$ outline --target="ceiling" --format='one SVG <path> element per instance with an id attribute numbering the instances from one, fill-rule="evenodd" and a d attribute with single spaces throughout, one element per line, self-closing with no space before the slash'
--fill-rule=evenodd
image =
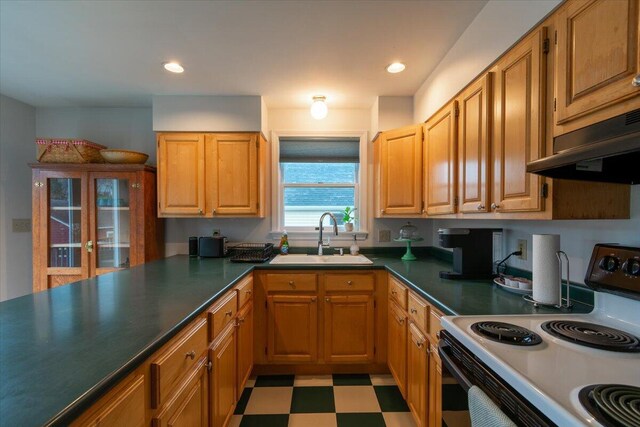
<path id="1" fill-rule="evenodd" d="M 151 106 L 151 95 L 263 95 L 269 108 L 298 108 L 310 106 L 312 95 L 324 94 L 331 108 L 369 108 L 377 96 L 412 96 L 418 88 L 483 7 L 487 0 L 357 1 L 37 1 L 30 2 L 2 0 L 0 4 L 0 92 L 35 106 Z M 163 71 L 161 63 L 170 60 L 180 61 L 187 70 L 180 76 Z M 385 71 L 385 66 L 397 60 L 407 63 L 407 70 L 393 76 Z"/>

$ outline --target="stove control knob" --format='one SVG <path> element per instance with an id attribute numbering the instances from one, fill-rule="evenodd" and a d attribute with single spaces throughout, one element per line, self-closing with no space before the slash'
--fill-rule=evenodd
<path id="1" fill-rule="evenodd" d="M 630 258 L 625 261 L 625 262 L 622 267 L 622 269 L 625 273 L 636 277 L 640 276 L 640 260 L 631 258 Z"/>
<path id="2" fill-rule="evenodd" d="M 599 267 L 604 270 L 609 272 L 613 272 L 617 270 L 620 266 L 620 262 L 618 258 L 613 256 L 606 256 L 599 262 Z"/>

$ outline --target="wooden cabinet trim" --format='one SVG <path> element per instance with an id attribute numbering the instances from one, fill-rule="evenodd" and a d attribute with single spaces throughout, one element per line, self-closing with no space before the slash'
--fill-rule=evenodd
<path id="1" fill-rule="evenodd" d="M 253 297 L 253 275 L 249 274 L 237 285 L 235 286 L 234 290 L 237 292 L 238 310 L 245 306 L 248 302 L 252 301 Z"/>
<path id="2" fill-rule="evenodd" d="M 408 305 L 408 313 L 409 317 L 422 332 L 425 333 L 428 331 L 429 309 L 430 307 L 428 303 L 421 298 L 416 295 L 412 292 L 409 292 Z"/>
<path id="3" fill-rule="evenodd" d="M 318 319 L 317 296 L 299 295 L 271 295 L 266 298 L 268 302 L 267 319 L 268 324 L 267 351 L 268 360 L 274 362 L 316 362 L 318 353 Z M 282 340 L 299 340 L 302 338 L 304 342 L 295 344 L 300 347 L 300 351 L 278 347 Z M 276 313 L 278 305 L 289 305 L 289 310 L 281 313 Z M 304 318 L 281 319 L 277 319 L 278 315 L 286 316 L 302 315 Z M 282 322 L 294 321 L 295 325 L 283 325 Z M 303 334 L 301 335 L 285 336 L 284 332 L 291 334 Z M 297 308 L 298 312 L 292 313 L 291 308 Z M 307 325 L 302 324 L 305 320 Z"/>
<path id="4" fill-rule="evenodd" d="M 330 363 L 365 363 L 373 361 L 375 344 L 374 339 L 375 335 L 374 316 L 374 304 L 373 295 L 336 295 L 326 296 L 324 300 L 324 340 L 325 362 Z M 362 339 L 362 348 L 360 352 L 353 348 L 357 343 L 358 339 Z M 354 315 L 353 311 L 358 308 L 365 312 Z M 341 313 L 336 312 L 343 309 Z"/>
<path id="5" fill-rule="evenodd" d="M 334 292 L 336 291 L 351 292 L 374 291 L 375 287 L 375 276 L 371 273 L 362 273 L 358 274 L 350 273 L 328 273 L 324 275 L 324 288 L 325 292 Z"/>
<path id="6" fill-rule="evenodd" d="M 389 294 L 389 298 L 396 302 L 402 309 L 406 310 L 407 308 L 408 288 L 399 281 L 394 276 L 390 275 L 388 277 Z"/>
<path id="7" fill-rule="evenodd" d="M 267 291 L 272 292 L 316 292 L 318 279 L 317 274 L 313 273 L 270 273 L 266 275 L 267 285 Z"/>

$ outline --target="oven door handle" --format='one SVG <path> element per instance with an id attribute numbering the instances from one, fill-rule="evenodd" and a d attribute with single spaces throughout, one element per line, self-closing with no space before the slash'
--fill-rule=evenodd
<path id="1" fill-rule="evenodd" d="M 473 385 L 457 365 L 455 365 L 448 353 L 444 350 L 451 348 L 441 340 L 438 344 L 438 353 L 441 359 L 443 365 L 453 376 L 463 388 L 467 392 Z"/>

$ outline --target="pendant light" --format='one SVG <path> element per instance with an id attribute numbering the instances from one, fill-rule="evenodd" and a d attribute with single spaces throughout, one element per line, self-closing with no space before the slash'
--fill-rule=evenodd
<path id="1" fill-rule="evenodd" d="M 325 102 L 327 98 L 324 96 L 314 96 L 312 106 L 311 104 L 310 112 L 313 118 L 317 120 L 320 120 L 326 117 L 328 110 L 327 106 Z"/>

